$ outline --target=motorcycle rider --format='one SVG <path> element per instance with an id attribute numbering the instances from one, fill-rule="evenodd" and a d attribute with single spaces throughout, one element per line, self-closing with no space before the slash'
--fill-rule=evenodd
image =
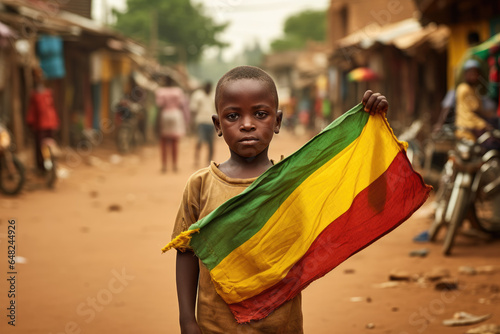
<path id="1" fill-rule="evenodd" d="M 455 123 L 456 127 L 455 134 L 457 139 L 468 139 L 474 141 L 483 133 L 494 128 L 494 125 L 498 124 L 498 120 L 496 115 L 493 111 L 485 109 L 478 91 L 478 87 L 480 82 L 480 63 L 474 59 L 469 59 L 464 64 L 464 78 L 463 82 L 459 84 L 456 90 L 456 119 Z M 485 143 L 486 148 L 490 149 L 498 147 L 498 143 L 494 141 Z"/>

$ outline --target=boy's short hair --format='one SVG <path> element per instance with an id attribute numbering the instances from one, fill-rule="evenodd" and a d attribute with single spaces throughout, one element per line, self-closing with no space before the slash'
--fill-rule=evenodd
<path id="1" fill-rule="evenodd" d="M 270 76 L 270 75 L 263 70 L 257 67 L 251 66 L 239 66 L 232 69 L 222 76 L 218 82 L 216 87 L 215 96 L 215 106 L 218 113 L 218 103 L 221 97 L 222 91 L 229 82 L 235 81 L 243 79 L 248 79 L 257 80 L 262 82 L 266 85 L 276 104 L 276 110 L 279 106 L 279 101 L 278 97 L 277 90 L 274 80 Z"/>

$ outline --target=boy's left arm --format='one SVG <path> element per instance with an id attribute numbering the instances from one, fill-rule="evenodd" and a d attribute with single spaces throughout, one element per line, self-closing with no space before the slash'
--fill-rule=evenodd
<path id="1" fill-rule="evenodd" d="M 385 96 L 384 96 L 379 93 L 374 93 L 370 90 L 367 90 L 364 94 L 362 101 L 365 111 L 370 113 L 371 116 L 377 113 L 385 114 L 388 109 L 388 102 Z"/>

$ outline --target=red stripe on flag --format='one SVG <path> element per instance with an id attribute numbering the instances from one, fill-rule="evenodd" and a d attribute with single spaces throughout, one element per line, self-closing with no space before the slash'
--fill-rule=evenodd
<path id="1" fill-rule="evenodd" d="M 369 186 L 359 193 L 348 210 L 331 224 L 318 236 L 304 256 L 293 266 L 284 279 L 272 287 L 253 297 L 239 303 L 228 305 L 238 322 L 243 323 L 263 318 L 287 301 L 291 299 L 313 281 L 323 276 L 348 258 L 388 233 L 403 222 L 424 203 L 428 196 L 431 188 L 425 185 L 420 175 L 414 172 L 404 153 L 399 152 L 387 170 Z"/>

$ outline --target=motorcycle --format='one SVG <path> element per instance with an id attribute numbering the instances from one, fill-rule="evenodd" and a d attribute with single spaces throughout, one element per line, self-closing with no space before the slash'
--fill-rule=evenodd
<path id="1" fill-rule="evenodd" d="M 25 181 L 25 170 L 23 164 L 18 159 L 13 152 L 12 147 L 11 135 L 3 124 L 0 122 L 0 191 L 8 195 L 15 195 L 21 190 Z"/>
<path id="2" fill-rule="evenodd" d="M 443 248 L 444 255 L 450 255 L 458 231 L 466 218 L 470 222 L 472 229 L 495 236 L 500 236 L 500 150 L 485 150 L 483 143 L 494 138 L 500 141 L 500 131 L 494 130 L 485 133 L 475 141 L 458 141 L 454 150 L 450 152 L 448 161 L 445 165 L 436 197 L 436 208 L 434 220 L 429 231 L 429 241 L 435 241 L 440 230 L 444 226 L 448 227 L 444 241 Z"/>

